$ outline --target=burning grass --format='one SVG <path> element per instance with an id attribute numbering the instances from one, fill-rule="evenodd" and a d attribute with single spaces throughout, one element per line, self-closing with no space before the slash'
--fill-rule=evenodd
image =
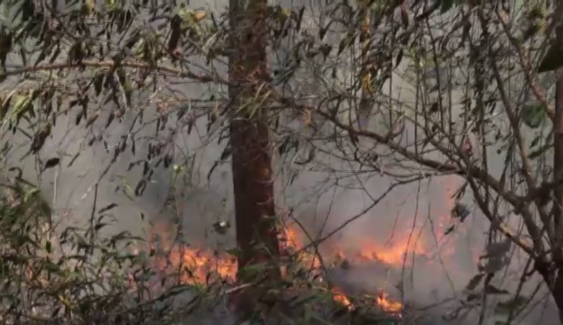
<path id="1" fill-rule="evenodd" d="M 3 311 L 15 310 L 10 316 L 13 323 L 21 316 L 81 324 L 90 323 L 94 320 L 111 325 L 116 318 L 128 317 L 144 324 L 159 323 L 166 318 L 168 323 L 192 313 L 203 302 L 220 300 L 239 289 L 236 283 L 237 262 L 234 256 L 225 251 L 215 251 L 174 240 L 175 229 L 164 223 L 152 225 L 150 239 L 146 246 L 133 246 L 133 255 L 122 249 L 133 242 L 125 233 L 109 238 L 99 238 L 95 232 L 111 223 L 105 219 L 105 207 L 100 208 L 88 229 L 69 228 L 59 231 L 56 238 L 37 227 L 38 222 L 46 223 L 50 214 L 34 187 L 14 190 L 13 195 L 5 197 L 0 225 L 2 240 L 7 246 L 0 251 L 3 262 L 3 284 L 9 284 L 2 299 L 10 302 Z M 293 301 L 302 296 L 312 294 L 313 307 L 298 307 L 302 309 L 321 307 L 321 313 L 353 315 L 371 313 L 397 319 L 404 318 L 408 310 L 399 297 L 387 291 L 388 285 L 357 294 L 331 280 L 330 270 L 377 264 L 392 269 L 399 269 L 412 261 L 404 255 L 431 256 L 425 242 L 411 238 L 408 233 L 398 234 L 384 245 L 368 240 L 359 240 L 355 249 L 339 247 L 337 242 L 328 242 L 319 248 L 322 258 L 309 249 L 304 249 L 305 243 L 296 226 L 288 225 L 281 234 L 282 252 L 281 267 L 285 283 L 289 284 L 282 294 L 291 296 L 286 300 Z M 176 296 L 190 297 L 181 303 L 181 310 L 172 312 L 168 302 Z M 39 217 L 23 218 L 29 210 L 41 212 Z M 28 229 L 34 229 L 35 233 L 31 237 Z M 62 246 L 70 248 L 65 252 L 61 251 Z"/>
<path id="2" fill-rule="evenodd" d="M 328 293 L 336 306 L 353 313 L 361 303 L 363 310 L 367 307 L 373 307 L 383 313 L 401 317 L 404 307 L 401 302 L 393 298 L 382 288 L 372 293 L 364 294 L 361 299 L 347 295 L 343 289 L 337 286 L 331 281 L 327 281 L 326 271 L 331 268 L 340 267 L 345 264 L 359 264 L 380 263 L 392 268 L 402 265 L 409 244 L 405 241 L 397 241 L 398 244 L 387 249 L 371 243 L 366 244 L 364 249 L 354 252 L 345 252 L 341 250 L 323 256 L 322 261 L 327 265 L 322 265 L 320 258 L 309 250 L 303 249 L 304 245 L 299 232 L 292 226 L 285 228 L 280 238 L 284 260 L 289 262 L 282 265 L 282 273 L 285 280 L 292 283 L 292 290 L 314 290 Z M 161 253 L 154 253 L 153 267 L 165 273 L 176 273 L 182 284 L 209 286 L 219 283 L 229 286 L 235 285 L 237 266 L 235 257 L 226 253 L 202 249 L 184 244 L 176 244 L 169 236 L 171 230 L 166 225 L 158 224 L 151 227 L 153 240 L 150 245 L 150 251 Z"/>
<path id="3" fill-rule="evenodd" d="M 412 310 L 411 306 L 403 301 L 402 295 L 398 294 L 394 283 L 378 283 L 379 287 L 372 286 L 359 293 L 332 279 L 331 270 L 346 270 L 352 268 L 364 268 L 369 273 L 370 267 L 376 266 L 398 273 L 404 268 L 410 268 L 415 260 L 434 264 L 434 258 L 446 238 L 444 234 L 450 226 L 450 215 L 444 213 L 433 226 L 437 238 L 428 241 L 409 225 L 398 231 L 384 244 L 369 238 L 356 238 L 353 247 L 343 246 L 336 240 L 328 240 L 317 248 L 321 256 L 317 256 L 313 249 L 304 249 L 306 243 L 302 234 L 295 225 L 287 225 L 280 236 L 282 247 L 281 269 L 284 279 L 292 285 L 287 289 L 299 295 L 304 292 L 314 291 L 316 295 L 323 295 L 332 302 L 333 309 L 352 314 L 368 312 L 383 315 L 397 319 L 404 319 Z M 151 229 L 151 236 L 159 239 L 149 242 L 149 250 L 165 252 L 164 254 L 154 254 L 152 267 L 165 274 L 175 273 L 182 284 L 196 285 L 202 288 L 217 285 L 229 288 L 236 288 L 236 278 L 237 266 L 235 257 L 225 252 L 215 251 L 196 246 L 178 243 L 170 237 L 176 231 L 165 224 L 155 224 Z M 453 252 L 449 250 L 442 253 L 442 257 Z"/>

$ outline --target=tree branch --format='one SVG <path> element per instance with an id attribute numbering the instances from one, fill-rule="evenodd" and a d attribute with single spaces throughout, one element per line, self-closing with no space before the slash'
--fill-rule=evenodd
<path id="1" fill-rule="evenodd" d="M 119 66 L 135 69 L 139 69 L 154 70 L 172 75 L 181 78 L 189 78 L 204 83 L 214 82 L 222 84 L 228 84 L 227 81 L 217 76 L 213 77 L 207 75 L 194 73 L 188 70 L 184 70 L 163 66 L 154 66 L 143 63 L 128 61 L 124 61 L 117 64 L 112 60 L 101 61 L 89 60 L 85 60 L 78 63 L 63 63 L 41 64 L 34 66 L 28 66 L 21 68 L 0 72 L 0 79 L 4 79 L 8 77 L 18 75 L 43 71 L 48 71 L 68 69 L 73 69 L 82 67 L 105 68 L 112 68 Z"/>

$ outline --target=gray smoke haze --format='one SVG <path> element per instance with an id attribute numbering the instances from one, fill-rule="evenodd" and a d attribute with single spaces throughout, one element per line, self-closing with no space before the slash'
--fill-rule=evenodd
<path id="1" fill-rule="evenodd" d="M 412 242 L 424 243 L 430 252 L 431 263 L 417 259 L 411 269 L 404 273 L 374 268 L 353 268 L 339 273 L 337 277 L 355 289 L 376 290 L 384 287 L 395 295 L 399 294 L 392 286 L 402 280 L 406 297 L 422 305 L 428 305 L 450 298 L 461 297 L 463 289 L 477 270 L 476 259 L 484 248 L 488 224 L 468 196 L 466 200 L 472 212 L 465 222 L 458 226 L 454 234 L 435 244 L 447 227 L 439 224 L 448 221 L 452 206 L 451 195 L 462 183 L 460 179 L 450 176 L 433 178 L 397 187 L 375 206 L 335 235 L 334 240 L 339 247 L 354 250 L 362 248 L 366 241 L 371 241 L 384 248 L 412 233 Z M 98 185 L 98 207 L 117 202 L 118 208 L 114 210 L 116 225 L 110 232 L 129 231 L 138 235 L 145 235 L 147 224 L 140 218 L 141 212 L 150 220 L 155 221 L 180 219 L 188 241 L 209 246 L 229 246 L 234 244 L 234 228 L 223 236 L 213 235 L 213 223 L 228 219 L 234 226 L 232 180 L 229 163 L 217 167 L 208 181 L 209 171 L 224 149 L 224 143 L 218 145 L 216 132 L 210 134 L 206 132 L 207 119 L 201 117 L 190 135 L 184 130 L 174 135 L 176 162 L 190 160 L 190 179 L 182 182 L 178 188 L 171 189 L 176 173 L 171 169 L 158 169 L 143 196 L 130 198 L 123 192 L 127 185 L 134 187 L 140 176 L 139 169 L 127 170 L 130 162 L 146 155 L 147 145 L 141 141 L 137 142 L 137 154 L 128 153 L 121 157 Z M 353 175 L 348 171 L 356 168 L 345 162 L 320 153 L 314 162 L 324 167 L 310 170 L 281 160 L 277 161 L 277 197 L 280 210 L 289 211 L 304 224 L 313 237 L 328 233 L 364 210 L 388 190 L 395 180 L 376 173 Z M 24 175 L 39 184 L 47 200 L 51 202 L 58 219 L 65 224 L 86 224 L 92 208 L 95 186 L 113 156 L 100 143 L 90 147 L 85 144 L 92 135 L 74 125 L 75 115 L 69 114 L 58 121 L 53 134 L 39 155 L 45 160 L 57 155 L 64 156 L 62 168 L 49 170 L 38 176 L 36 162 L 30 157 L 20 159 L 28 151 L 29 140 L 20 133 L 2 138 L 15 147 L 8 158 L 10 164 L 20 166 L 24 171 Z M 524 255 L 515 250 L 513 262 L 504 279 L 495 279 L 495 284 L 514 293 L 520 275 L 518 271 L 526 261 Z M 130 123 L 135 119 L 135 112 L 125 115 L 123 123 L 114 125 L 103 133 L 109 146 L 116 145 L 120 137 L 128 133 Z M 539 305 L 524 324 L 558 324 L 553 308 L 549 302 L 546 307 Z M 397 75 L 391 85 L 393 95 L 405 102 L 414 102 L 415 89 Z M 204 97 L 213 91 L 225 95 L 225 89 L 209 89 L 206 85 L 190 85 L 176 87 L 185 97 L 195 99 Z M 190 3 L 193 8 L 208 8 L 214 12 L 224 12 L 228 1 L 209 2 L 198 0 Z M 490 166 L 493 174 L 499 174 L 504 164 L 504 158 L 494 154 L 491 148 Z M 320 3 L 293 2 L 280 5 L 310 6 L 318 16 Z M 138 138 L 154 136 L 153 126 L 136 134 Z M 178 205 L 166 206 L 166 200 L 171 194 L 180 199 Z M 403 141 L 412 141 L 412 131 L 407 128 Z M 78 152 L 82 153 L 71 167 L 65 167 Z M 473 324 L 479 312 L 474 312 L 467 322 Z M 522 293 L 529 294 L 534 288 L 529 284 Z M 299 174 L 289 186 L 288 181 L 295 173 Z M 325 146 L 326 152 L 335 149 Z M 225 73 L 224 67 L 217 72 Z M 495 324 L 492 318 L 488 324 Z"/>

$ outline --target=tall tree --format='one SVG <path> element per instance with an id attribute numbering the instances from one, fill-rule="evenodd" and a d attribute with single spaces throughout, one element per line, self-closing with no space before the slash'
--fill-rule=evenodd
<path id="1" fill-rule="evenodd" d="M 230 0 L 229 16 L 231 27 L 229 57 L 229 84 L 230 107 L 233 113 L 230 124 L 230 138 L 234 192 L 237 242 L 240 249 L 239 262 L 239 278 L 244 281 L 250 275 L 250 279 L 255 279 L 257 274 L 245 274 L 247 266 L 261 264 L 267 267 L 266 273 L 272 280 L 279 277 L 279 270 L 272 262 L 279 256 L 279 246 L 276 226 L 273 177 L 271 157 L 272 149 L 269 139 L 269 112 L 265 108 L 268 101 L 268 88 L 267 51 L 266 53 L 268 29 L 266 21 L 267 0 Z M 259 269 L 260 275 L 265 270 Z"/>

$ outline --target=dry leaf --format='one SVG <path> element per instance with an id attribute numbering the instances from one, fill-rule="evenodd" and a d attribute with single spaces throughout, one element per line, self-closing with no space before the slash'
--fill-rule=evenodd
<path id="1" fill-rule="evenodd" d="M 307 126 L 311 126 L 312 122 L 311 117 L 311 110 L 307 108 L 305 108 L 303 113 L 304 115 L 304 124 Z"/>
<path id="2" fill-rule="evenodd" d="M 195 11 L 194 17 L 196 22 L 199 22 L 207 17 L 207 13 L 204 11 L 197 11 L 196 13 Z"/>

